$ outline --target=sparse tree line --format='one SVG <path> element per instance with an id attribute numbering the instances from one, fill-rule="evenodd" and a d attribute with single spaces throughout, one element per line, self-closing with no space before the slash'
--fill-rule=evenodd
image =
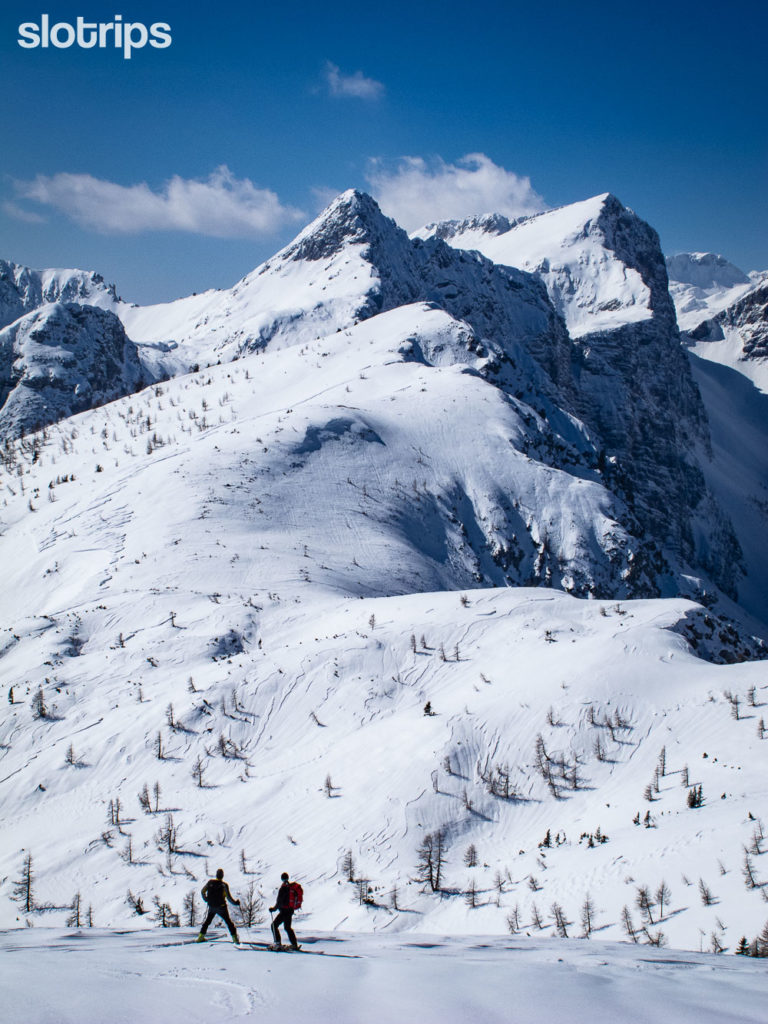
<path id="1" fill-rule="evenodd" d="M 585 760 L 577 751 L 569 754 L 549 750 L 543 736 L 540 732 L 534 741 L 533 766 L 536 772 L 543 780 L 554 799 L 561 800 L 567 792 L 575 792 L 583 788 L 587 781 L 582 773 Z M 521 783 L 513 777 L 522 770 L 494 757 L 493 753 L 477 759 L 475 766 L 475 777 L 492 797 L 507 801 L 523 800 Z M 632 730 L 631 722 L 617 709 L 609 716 L 606 712 L 600 718 L 591 704 L 586 714 L 588 723 L 596 729 L 609 731 L 613 741 L 620 742 L 618 734 Z M 610 761 L 602 735 L 598 734 L 592 749 L 598 761 Z M 450 754 L 443 757 L 441 768 L 448 777 L 460 778 Z M 475 803 L 468 789 L 464 788 L 459 795 L 466 811 L 475 812 Z M 564 724 L 551 706 L 547 714 L 547 722 L 553 728 L 561 728 Z M 434 791 L 440 792 L 438 772 L 434 771 L 432 777 Z M 428 715 L 434 713 L 429 701 L 423 712 Z M 489 679 L 481 675 L 483 682 L 490 685 Z"/>
<path id="2" fill-rule="evenodd" d="M 58 455 L 69 456 L 89 446 L 91 454 L 110 453 L 115 445 L 122 445 L 122 452 L 133 457 L 143 452 L 136 450 L 131 442 L 146 434 L 150 434 L 143 451 L 150 455 L 156 448 L 175 442 L 176 438 L 172 433 L 163 436 L 158 433 L 158 418 L 167 420 L 166 428 L 174 419 L 182 435 L 203 432 L 216 423 L 220 425 L 236 420 L 236 411 L 231 407 L 228 418 L 222 413 L 210 420 L 211 404 L 207 398 L 201 398 L 200 414 L 192 407 L 181 407 L 173 394 L 169 398 L 169 405 L 176 408 L 175 414 L 157 415 L 164 412 L 163 397 L 167 390 L 159 383 L 147 387 L 139 380 L 138 390 L 127 399 L 119 400 L 100 410 L 103 420 L 101 427 L 91 422 L 89 434 L 81 436 L 80 431 L 65 420 L 24 432 L 17 438 L 6 437 L 0 447 L 0 464 L 10 475 L 15 474 L 23 483 L 23 476 L 47 462 L 56 467 Z M 213 380 L 199 374 L 186 376 L 183 386 L 179 381 L 178 388 L 187 391 L 192 384 L 202 387 L 212 386 Z M 231 394 L 226 391 L 218 397 L 218 405 L 221 410 L 232 405 Z M 55 485 L 76 479 L 73 473 L 57 474 Z M 118 432 L 120 424 L 114 425 L 113 412 L 121 422 L 125 436 Z M 239 374 L 226 375 L 232 382 Z M 96 473 L 103 468 L 97 463 Z"/>
<path id="3" fill-rule="evenodd" d="M 84 906 L 79 890 L 73 897 L 71 903 L 62 905 L 39 901 L 36 890 L 37 877 L 31 853 L 26 853 L 23 858 L 19 877 L 13 881 L 11 899 L 15 901 L 23 913 L 28 915 L 50 911 L 70 911 L 66 921 L 66 927 L 78 928 L 94 926 L 94 913 L 92 905 Z M 151 918 L 162 927 L 180 927 L 182 923 L 194 927 L 201 918 L 196 889 L 191 889 L 183 896 L 182 913 L 175 912 L 169 903 L 160 899 L 156 894 L 152 896 L 153 911 Z M 264 919 L 264 897 L 251 879 L 239 895 L 243 925 L 250 926 L 262 923 Z M 127 904 L 136 915 L 143 916 L 150 913 L 143 895 L 134 893 L 129 887 L 126 898 Z M 171 843 L 174 839 L 165 832 L 164 841 Z M 240 862 L 245 863 L 244 850 Z"/>
<path id="4" fill-rule="evenodd" d="M 501 907 L 501 896 L 517 884 L 508 871 L 497 871 L 492 886 L 480 890 L 474 875 L 463 888 L 455 888 L 446 879 L 446 865 L 449 842 L 449 830 L 444 827 L 424 835 L 418 848 L 414 880 L 420 883 L 424 892 L 445 897 L 463 896 L 468 907 L 474 908 L 481 905 L 481 894 L 492 895 L 483 902 Z M 663 879 L 654 891 L 645 885 L 637 886 L 634 911 L 640 918 L 633 917 L 633 911 L 627 904 L 622 908 L 620 923 L 627 937 L 634 943 L 644 942 L 656 946 L 664 946 L 668 940 L 660 926 L 668 916 L 672 901 L 672 892 Z M 515 933 L 532 926 L 540 931 L 550 925 L 560 937 L 570 937 L 573 925 L 562 905 L 554 899 L 546 915 L 535 901 L 530 906 L 530 925 L 523 925 L 519 902 L 508 915 L 507 922 L 510 932 Z M 756 876 L 753 859 L 768 851 L 768 843 L 762 822 L 750 816 L 754 822 L 750 844 L 743 847 L 743 877 L 747 889 L 759 889 L 766 903 L 768 898 Z M 596 910 L 591 894 L 586 893 L 579 915 L 582 937 L 589 937 L 595 928 Z M 697 890 L 701 905 L 708 908 L 716 906 L 720 901 L 709 882 L 699 876 Z M 725 927 L 717 916 L 709 940 L 709 949 L 715 953 L 727 952 L 723 939 Z M 542 853 L 567 843 L 566 834 L 548 829 L 538 846 Z M 578 839 L 589 848 L 607 843 L 609 838 L 598 825 L 594 832 L 583 832 Z M 465 851 L 463 860 L 466 867 L 476 868 L 480 861 L 476 845 L 470 842 Z M 533 894 L 541 892 L 542 887 L 536 875 L 528 874 L 527 885 Z M 666 752 L 662 751 L 659 764 L 666 774 Z M 756 955 L 753 950 L 761 947 L 753 942 L 749 947 L 749 955 Z M 721 875 L 727 873 L 725 866 L 718 861 Z M 350 852 L 347 866 L 351 869 L 352 861 Z M 540 859 L 540 865 L 545 871 L 547 865 Z M 685 885 L 692 884 L 683 876 Z"/>
<path id="5" fill-rule="evenodd" d="M 758 709 L 765 706 L 757 701 L 757 688 L 753 685 L 748 688 L 744 699 L 726 689 L 723 693 L 726 702 L 729 706 L 731 717 L 737 721 L 742 721 L 754 716 L 743 713 L 741 706 L 745 705 L 750 709 Z M 762 740 L 766 738 L 767 732 L 764 719 L 761 715 L 758 721 L 756 729 L 758 738 Z"/>
<path id="6" fill-rule="evenodd" d="M 763 958 L 768 958 L 768 923 L 767 921 L 759 935 L 754 938 L 750 943 L 745 936 L 742 936 L 735 950 L 735 954 L 739 955 Z"/>
<path id="7" fill-rule="evenodd" d="M 70 914 L 66 920 L 67 927 L 94 927 L 94 913 L 91 904 L 84 908 L 80 891 L 76 892 L 70 904 L 60 905 L 49 902 L 40 902 L 36 892 L 37 877 L 32 855 L 28 851 L 23 858 L 19 877 L 12 882 L 11 899 L 15 901 L 24 915 L 44 912 L 68 910 Z"/>

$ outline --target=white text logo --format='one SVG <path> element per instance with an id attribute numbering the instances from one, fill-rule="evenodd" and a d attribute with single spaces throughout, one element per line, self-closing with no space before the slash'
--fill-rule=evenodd
<path id="1" fill-rule="evenodd" d="M 64 22 L 50 23 L 50 15 L 43 14 L 39 23 L 28 22 L 20 25 L 18 43 L 23 48 L 29 49 L 54 47 L 62 50 L 76 45 L 82 49 L 103 48 L 121 49 L 125 59 L 131 59 L 133 49 L 141 49 L 148 44 L 155 49 L 167 49 L 172 43 L 170 24 L 158 22 L 148 27 L 142 23 L 124 22 L 121 14 L 115 16 L 113 21 L 104 23 L 88 22 L 82 17 L 78 17 L 75 24 Z"/>

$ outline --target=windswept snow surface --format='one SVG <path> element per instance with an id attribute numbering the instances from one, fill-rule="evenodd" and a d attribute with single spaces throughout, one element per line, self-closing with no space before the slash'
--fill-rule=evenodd
<path id="1" fill-rule="evenodd" d="M 36 930 L 0 932 L 4 969 L 0 987 L 4 1024 L 156 1024 L 160 1021 L 205 1024 L 241 1021 L 262 1024 L 397 1024 L 417 1020 L 422 1024 L 533 1024 L 542 1020 L 567 1021 L 571 1024 L 659 1024 L 764 1024 L 768 980 L 763 961 L 687 953 L 682 955 L 597 941 L 583 942 L 525 938 L 319 934 L 303 941 L 306 954 L 276 954 L 245 943 L 240 951 L 221 941 L 204 946 L 180 944 L 191 939 L 191 932 L 119 932 Z"/>

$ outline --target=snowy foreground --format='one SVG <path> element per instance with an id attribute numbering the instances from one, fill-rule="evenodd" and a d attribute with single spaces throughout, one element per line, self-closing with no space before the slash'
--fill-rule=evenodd
<path id="1" fill-rule="evenodd" d="M 224 940 L 195 946 L 190 929 L 111 932 L 97 929 L 78 932 L 36 928 L 0 932 L 4 966 L 0 989 L 5 1024 L 110 1024 L 183 1021 L 187 1024 L 240 1021 L 381 1024 L 418 1020 L 424 1024 L 464 1024 L 468 1022 L 519 1024 L 536 1021 L 692 1024 L 765 1023 L 768 1000 L 768 974 L 764 960 L 675 952 L 591 940 L 574 942 L 542 938 L 503 938 L 328 934 L 303 938 L 305 954 L 275 954 L 245 941 L 240 951 Z"/>

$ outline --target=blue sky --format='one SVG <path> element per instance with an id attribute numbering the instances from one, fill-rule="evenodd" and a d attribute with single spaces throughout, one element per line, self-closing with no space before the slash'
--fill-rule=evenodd
<path id="1" fill-rule="evenodd" d="M 132 302 L 158 301 L 214 286 L 229 286 L 287 241 L 337 192 L 352 186 L 370 190 L 408 229 L 432 219 L 498 209 L 525 213 L 611 191 L 658 229 L 666 252 L 714 249 L 747 270 L 768 268 L 766 5 L 759 0 L 714 6 L 679 0 L 639 4 L 551 2 L 544 6 L 510 1 L 371 3 L 100 3 L 21 0 L 0 13 L 0 79 L 3 85 L 0 217 L 0 256 L 33 266 L 76 266 L 98 270 Z M 116 49 L 23 49 L 17 45 L 19 23 L 39 21 L 45 11 L 53 23 L 86 20 L 170 24 L 173 42 L 168 49 L 136 49 L 129 61 Z"/>

